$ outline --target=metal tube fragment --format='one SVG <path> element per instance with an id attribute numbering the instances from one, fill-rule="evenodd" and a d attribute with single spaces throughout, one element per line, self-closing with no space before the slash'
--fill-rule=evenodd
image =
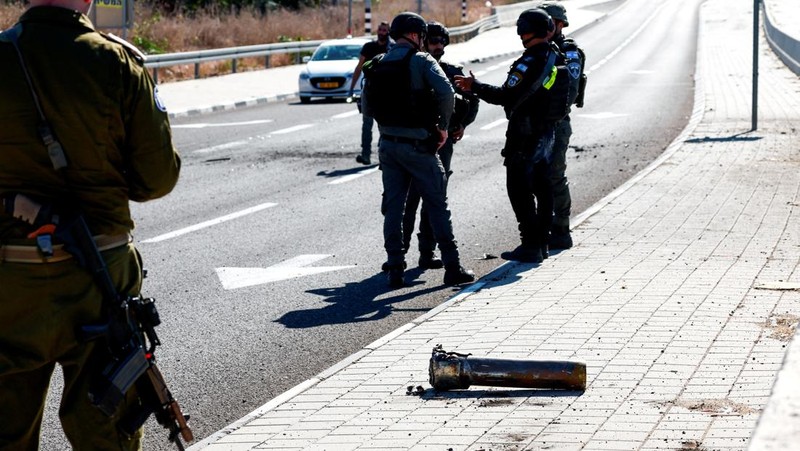
<path id="1" fill-rule="evenodd" d="M 455 389 L 468 389 L 471 385 L 574 390 L 586 390 L 586 365 L 580 362 L 560 361 L 542 361 L 511 359 L 479 358 L 468 358 L 470 354 L 462 354 L 444 351 L 440 344 L 433 349 L 429 367 L 429 380 L 434 389 L 444 391 Z"/>

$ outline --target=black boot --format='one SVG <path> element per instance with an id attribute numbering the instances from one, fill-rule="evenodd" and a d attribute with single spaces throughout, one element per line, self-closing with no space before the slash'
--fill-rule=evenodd
<path id="1" fill-rule="evenodd" d="M 554 226 L 551 231 L 548 241 L 550 249 L 561 250 L 569 249 L 573 246 L 573 242 L 571 237 L 569 228 L 562 226 Z"/>
<path id="2" fill-rule="evenodd" d="M 517 261 L 527 263 L 541 263 L 543 260 L 542 250 L 540 246 L 532 246 L 520 245 L 512 251 L 502 253 L 501 257 L 507 260 Z"/>
<path id="3" fill-rule="evenodd" d="M 393 266 L 388 269 L 387 274 L 387 280 L 389 288 L 401 288 L 405 286 L 404 271 L 403 266 Z"/>
<path id="4" fill-rule="evenodd" d="M 475 276 L 473 272 L 466 269 L 458 263 L 457 263 L 446 266 L 444 280 L 444 284 L 449 286 L 462 284 L 472 282 L 475 280 Z"/>
<path id="5" fill-rule="evenodd" d="M 419 268 L 424 269 L 439 269 L 444 267 L 443 261 L 440 258 L 436 257 L 433 251 L 420 251 L 419 264 Z"/>

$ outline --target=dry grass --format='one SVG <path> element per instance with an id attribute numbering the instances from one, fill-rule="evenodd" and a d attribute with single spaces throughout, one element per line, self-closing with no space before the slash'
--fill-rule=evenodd
<path id="1" fill-rule="evenodd" d="M 294 11 L 279 9 L 263 15 L 255 10 L 243 10 L 238 14 L 215 10 L 202 11 L 191 17 L 176 13 L 167 14 L 140 0 L 136 5 L 134 30 L 126 37 L 148 53 L 167 53 L 289 41 L 339 38 L 348 35 L 348 3 L 339 1 L 340 6 L 325 6 Z M 436 20 L 450 27 L 461 25 L 461 3 L 451 0 L 427 0 L 422 2 L 422 15 L 429 20 Z M 372 25 L 373 33 L 380 21 L 390 21 L 398 13 L 404 11 L 416 11 L 418 0 L 372 0 Z M 0 30 L 14 24 L 24 8 L 21 2 L 14 4 L 0 4 Z M 160 70 L 158 75 L 160 82 L 194 77 L 194 66 L 176 67 Z M 364 8 L 361 0 L 353 3 L 352 24 L 353 36 L 364 35 Z M 490 13 L 483 0 L 468 0 L 467 21 L 471 22 L 486 16 Z M 211 76 L 231 72 L 231 62 L 204 63 L 200 68 L 201 76 Z M 237 71 L 264 67 L 264 58 L 239 60 Z M 270 60 L 271 67 L 294 63 L 293 59 L 288 55 L 273 55 Z M 510 3 L 514 0 L 495 0 L 497 5 Z"/>

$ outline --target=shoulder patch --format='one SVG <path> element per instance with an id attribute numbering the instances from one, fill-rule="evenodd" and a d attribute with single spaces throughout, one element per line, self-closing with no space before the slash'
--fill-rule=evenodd
<path id="1" fill-rule="evenodd" d="M 509 76 L 506 81 L 506 86 L 512 88 L 519 84 L 519 83 L 522 79 L 523 75 L 519 72 L 513 71 Z"/>
<path id="2" fill-rule="evenodd" d="M 121 38 L 111 33 L 101 33 L 105 38 L 122 46 L 137 60 L 143 63 L 146 61 L 147 56 L 132 44 Z"/>
<path id="3" fill-rule="evenodd" d="M 158 85 L 154 86 L 154 92 L 153 92 L 155 104 L 158 110 L 164 113 L 168 112 L 167 111 L 166 105 L 164 104 L 162 99 L 160 97 L 158 91 Z"/>

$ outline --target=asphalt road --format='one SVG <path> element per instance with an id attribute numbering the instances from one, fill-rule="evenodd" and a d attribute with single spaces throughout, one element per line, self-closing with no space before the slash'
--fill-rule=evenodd
<path id="1" fill-rule="evenodd" d="M 157 298 L 161 315 L 159 365 L 190 419 L 197 438 L 208 436 L 290 388 L 324 370 L 374 340 L 412 320 L 458 292 L 441 284 L 442 270 L 422 272 L 416 268 L 416 251 L 408 255 L 410 287 L 389 291 L 379 267 L 385 258 L 382 247 L 381 184 L 378 168 L 358 166 L 353 159 L 359 150 L 361 119 L 353 105 L 333 102 L 272 104 L 173 121 L 175 142 L 185 162 L 177 190 L 163 200 L 132 206 L 137 226 L 135 236 L 149 273 L 144 293 Z M 587 52 L 590 77 L 585 107 L 572 112 L 574 136 L 567 157 L 574 214 L 580 213 L 654 160 L 685 127 L 692 107 L 697 15 L 701 0 L 661 2 L 630 0 L 614 15 L 574 35 Z M 504 170 L 500 156 L 505 128 L 503 109 L 483 103 L 478 118 L 456 148 L 449 190 L 454 227 L 465 265 L 484 277 L 504 262 L 493 257 L 517 245 L 517 228 L 505 192 Z M 512 59 L 496 59 L 467 66 L 481 81 L 501 85 Z M 41 449 L 68 449 L 55 418 L 57 395 L 51 394 Z M 151 420 L 144 449 L 168 449 L 164 432 Z"/>

